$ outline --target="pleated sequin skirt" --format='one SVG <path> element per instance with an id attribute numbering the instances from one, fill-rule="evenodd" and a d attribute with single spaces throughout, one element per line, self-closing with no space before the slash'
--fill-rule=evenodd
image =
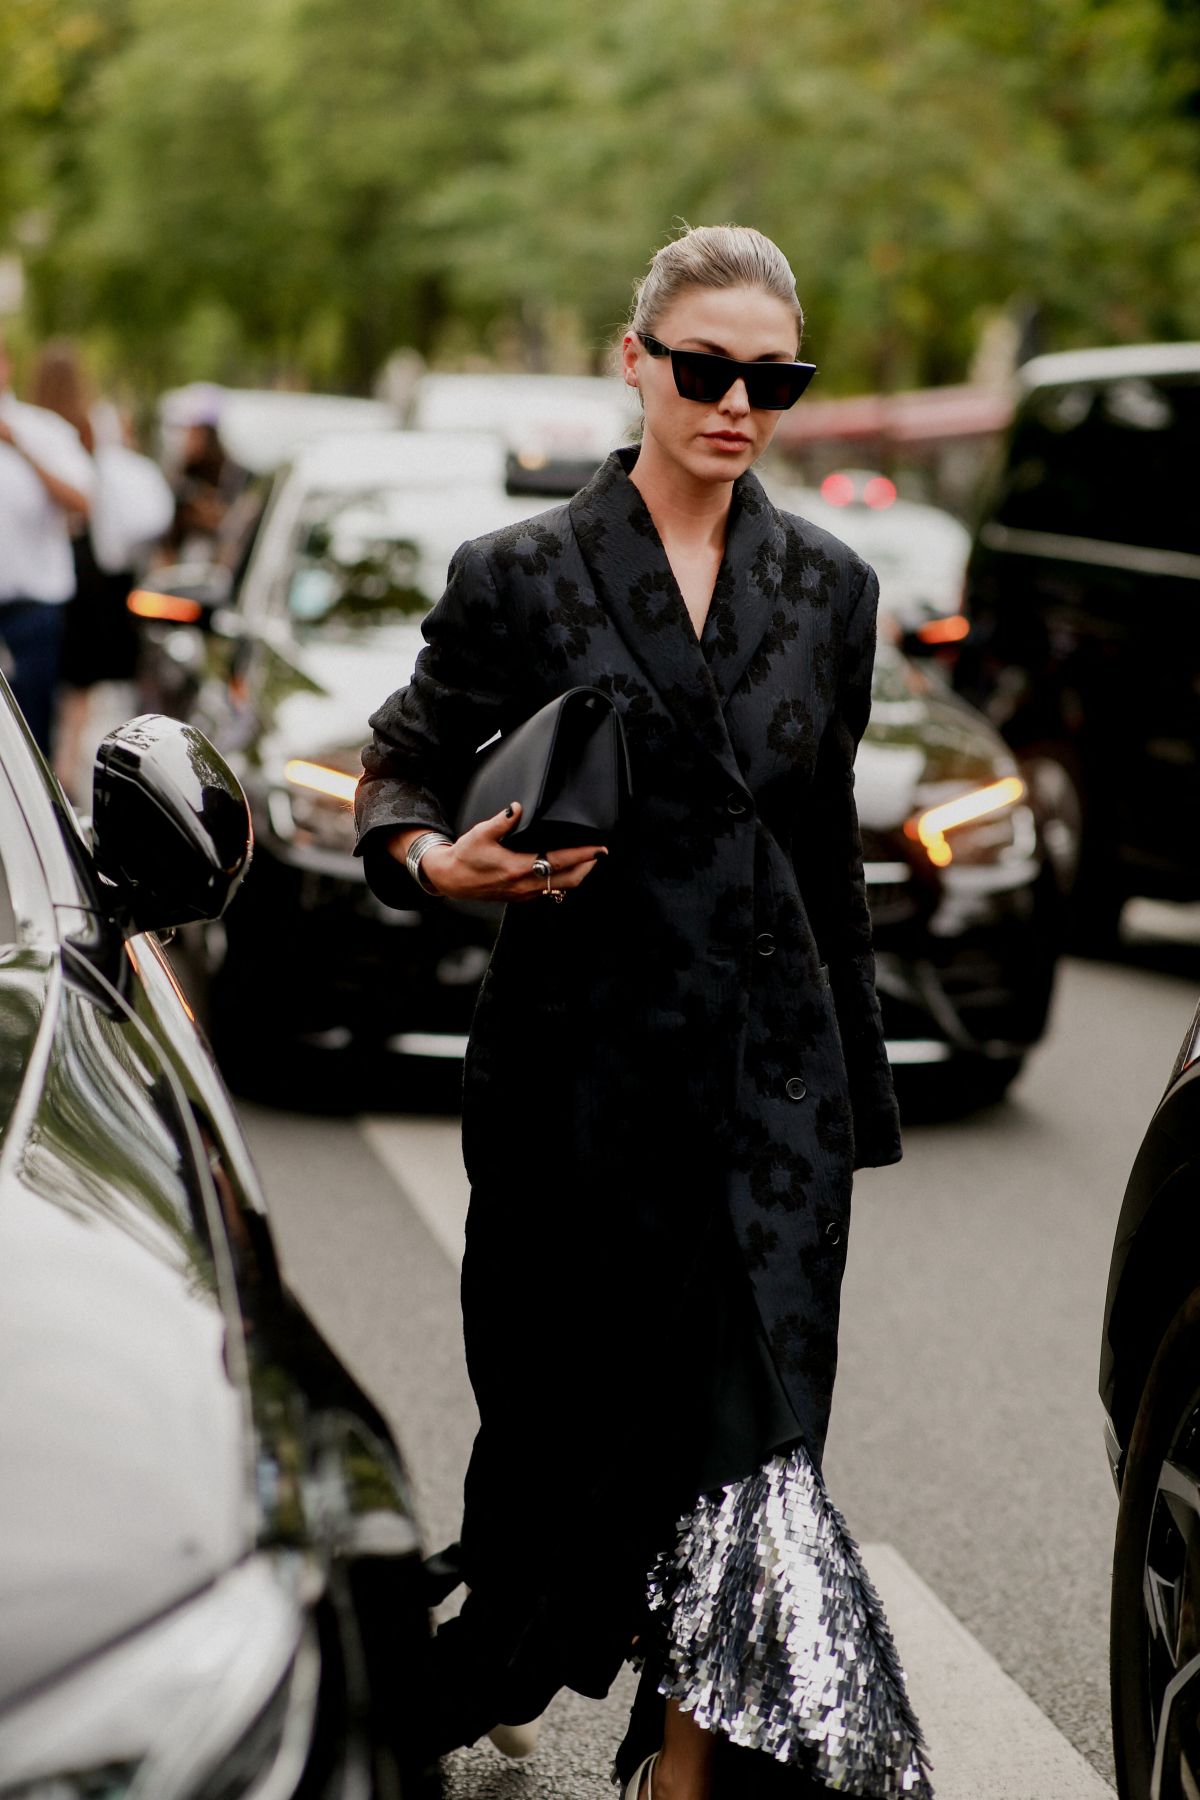
<path id="1" fill-rule="evenodd" d="M 851 1534 L 802 1444 L 773 1455 L 749 1476 L 703 1497 L 679 1523 L 674 1545 L 657 1560 L 649 1578 L 649 1607 L 662 1675 L 658 1691 L 690 1712 L 700 1726 L 801 1770 L 810 1782 L 863 1800 L 932 1799 L 929 1760 L 883 1608 Z"/>

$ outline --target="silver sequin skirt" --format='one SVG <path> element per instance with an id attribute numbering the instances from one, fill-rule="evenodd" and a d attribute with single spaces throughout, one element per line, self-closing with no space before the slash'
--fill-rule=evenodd
<path id="1" fill-rule="evenodd" d="M 928 1757 L 887 1621 L 856 1544 L 805 1449 L 798 1445 L 769 1459 L 753 1474 L 703 1498 L 679 1524 L 675 1546 L 658 1560 L 650 1575 L 649 1604 L 665 1668 L 658 1690 L 692 1714 L 700 1726 L 726 1735 L 733 1743 L 800 1766 L 813 1781 L 863 1800 L 932 1799 Z"/>

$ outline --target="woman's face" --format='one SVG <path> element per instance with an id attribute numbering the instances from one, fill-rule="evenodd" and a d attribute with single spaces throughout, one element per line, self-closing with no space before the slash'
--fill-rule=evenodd
<path id="1" fill-rule="evenodd" d="M 678 395 L 669 357 L 651 357 L 633 330 L 624 335 L 622 358 L 625 381 L 641 391 L 644 409 L 644 444 L 695 480 L 729 482 L 750 466 L 766 449 L 783 414 L 750 407 L 744 382 L 738 379 L 719 401 L 696 402 Z M 751 286 L 724 289 L 694 288 L 683 291 L 660 315 L 651 334 L 670 348 L 694 349 L 743 361 L 794 361 L 797 353 L 797 324 L 791 308 L 779 298 Z"/>

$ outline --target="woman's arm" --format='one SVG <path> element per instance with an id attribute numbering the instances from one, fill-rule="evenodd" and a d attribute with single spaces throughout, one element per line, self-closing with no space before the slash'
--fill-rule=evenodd
<path id="1" fill-rule="evenodd" d="M 64 511 L 87 517 L 91 504 L 91 488 L 85 481 L 64 479 L 25 444 L 9 423 L 0 418 L 0 441 L 9 445 L 21 455 L 41 482 L 51 500 Z M 79 462 L 86 470 L 85 453 L 81 448 Z"/>
<path id="2" fill-rule="evenodd" d="M 487 559 L 475 544 L 465 544 L 452 557 L 446 591 L 422 624 L 425 642 L 407 686 L 393 693 L 370 719 L 374 736 L 362 753 L 364 771 L 356 794 L 357 854 L 362 856 L 369 886 L 387 904 L 410 907 L 415 893 L 403 859 L 413 836 L 433 828 L 453 836 L 453 819 L 479 746 L 524 715 L 520 653 L 513 621 L 498 595 Z M 501 900 L 532 898 L 545 891 L 545 881 L 530 874 L 532 857 L 505 849 L 500 840 L 516 823 L 516 812 L 482 822 L 451 845 L 428 850 L 422 859 L 421 875 L 446 896 Z M 600 846 L 550 852 L 558 887 L 575 887 L 593 867 Z"/>
<path id="3" fill-rule="evenodd" d="M 869 718 L 876 639 L 879 586 L 874 570 L 865 566 L 847 621 L 842 650 L 838 698 L 820 744 L 810 807 L 805 813 L 804 842 L 795 859 L 807 911 L 823 960 L 827 963 L 847 1065 L 855 1140 L 855 1167 L 882 1165 L 901 1159 L 899 1121 L 876 989 L 871 917 L 866 895 L 860 833 L 854 795 L 854 760 Z"/>

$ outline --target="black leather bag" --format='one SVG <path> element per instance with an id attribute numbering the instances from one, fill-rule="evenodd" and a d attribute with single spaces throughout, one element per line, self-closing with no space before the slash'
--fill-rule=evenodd
<path id="1" fill-rule="evenodd" d="M 628 754 L 620 715 L 609 696 L 597 688 L 581 685 L 554 699 L 505 737 L 481 750 L 460 802 L 455 825 L 459 835 L 518 800 L 522 807 L 520 819 L 502 841 L 507 848 L 537 852 L 607 842 L 616 834 L 631 791 Z"/>

